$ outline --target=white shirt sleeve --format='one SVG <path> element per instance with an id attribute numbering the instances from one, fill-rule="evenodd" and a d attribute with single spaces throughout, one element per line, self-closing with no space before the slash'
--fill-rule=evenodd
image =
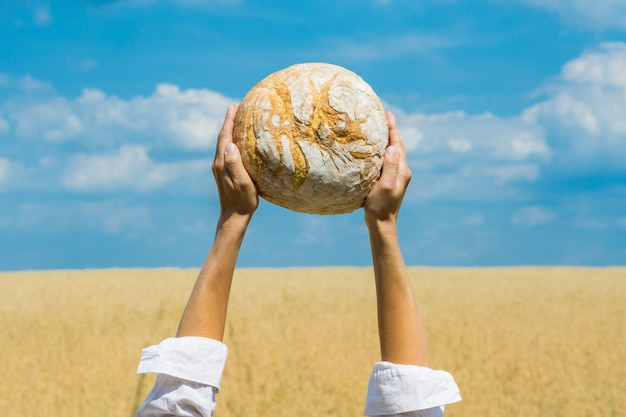
<path id="1" fill-rule="evenodd" d="M 157 345 L 143 349 L 142 356 L 137 373 L 158 373 L 154 387 L 136 413 L 136 417 L 152 417 L 171 416 L 194 417 L 209 417 L 214 414 L 216 405 L 215 396 L 219 392 L 222 375 L 228 352 L 226 345 L 218 341 L 201 337 L 183 337 L 166 339 Z"/>
<path id="2" fill-rule="evenodd" d="M 137 373 L 158 373 L 154 387 L 136 413 L 136 417 L 163 417 L 167 416 L 196 417 L 209 417 L 214 415 L 216 404 L 216 395 L 219 391 L 222 376 L 228 352 L 226 345 L 211 339 L 200 337 L 167 338 L 159 344 L 144 349 Z M 443 405 L 461 400 L 458 387 L 449 373 L 411 365 L 398 365 L 388 362 L 377 362 L 370 376 L 365 412 L 366 416 L 439 417 L 443 414 Z"/>
<path id="3" fill-rule="evenodd" d="M 459 390 L 452 376 L 448 372 L 412 365 L 399 365 L 388 362 L 377 362 L 374 367 L 370 377 L 364 415 L 371 416 L 382 416 L 389 417 L 393 416 L 412 417 L 438 417 L 442 415 L 444 406 L 461 400 Z"/>

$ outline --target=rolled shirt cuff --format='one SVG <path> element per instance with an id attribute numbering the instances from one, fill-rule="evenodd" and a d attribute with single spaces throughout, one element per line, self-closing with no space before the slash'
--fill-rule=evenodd
<path id="1" fill-rule="evenodd" d="M 228 352 L 227 346 L 219 341 L 202 337 L 189 336 L 177 338 L 167 338 L 157 345 L 148 347 L 142 350 L 142 357 L 136 373 L 156 373 L 168 375 L 185 380 L 212 386 L 219 390 L 222 376 Z"/>
<path id="2" fill-rule="evenodd" d="M 461 401 L 460 392 L 451 374 L 447 372 L 414 365 L 400 365 L 389 362 L 376 362 L 370 377 L 365 412 L 366 416 L 389 415 L 433 408 L 456 402 Z"/>

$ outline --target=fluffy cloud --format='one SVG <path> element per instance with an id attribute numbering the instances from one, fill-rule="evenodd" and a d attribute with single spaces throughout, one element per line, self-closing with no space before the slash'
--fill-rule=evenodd
<path id="1" fill-rule="evenodd" d="M 621 42 L 602 44 L 585 52 L 579 57 L 567 63 L 556 80 L 546 88 L 549 98 L 527 109 L 521 117 L 527 122 L 543 125 L 548 131 L 551 143 L 559 152 L 555 155 L 565 164 L 578 164 L 583 160 L 587 161 L 602 160 L 623 169 L 623 161 L 626 156 L 626 73 L 626 44 Z"/>
<path id="2" fill-rule="evenodd" d="M 22 92 L 31 93 L 43 93 L 52 91 L 52 85 L 46 82 L 36 79 L 29 74 L 27 74 L 21 77 L 17 78 L 12 77 L 8 74 L 0 72 L 0 87 L 5 87 L 14 88 Z"/>
<path id="3" fill-rule="evenodd" d="M 593 0 L 520 0 L 524 3 L 556 13 L 567 23 L 583 28 L 597 30 L 609 29 L 613 28 L 626 29 L 626 3 L 622 0 L 605 0 L 601 1 Z"/>
<path id="4" fill-rule="evenodd" d="M 408 198 L 478 201 L 496 200 L 525 201 L 529 184 L 551 179 L 550 175 L 568 178 L 608 170 L 623 172 L 626 153 L 626 84 L 626 43 L 600 43 L 564 65 L 560 73 L 541 89 L 544 97 L 515 117 L 501 117 L 491 113 L 473 114 L 457 111 L 430 114 L 410 113 L 388 106 L 394 111 L 406 145 L 410 165 L 415 175 L 415 195 Z M 1 103 L 0 131 L 16 137 L 19 141 L 46 144 L 38 156 L 40 172 L 57 179 L 63 187 L 77 191 L 129 189 L 143 191 L 154 190 L 175 183 L 191 183 L 209 171 L 208 160 L 196 157 L 197 150 L 212 150 L 227 105 L 234 101 L 218 93 L 203 89 L 183 90 L 172 84 L 160 84 L 151 95 L 122 99 L 98 90 L 86 90 L 77 98 L 34 96 L 28 100 Z M 64 148 L 66 154 L 50 155 L 43 152 Z M 18 155 L 6 154 L 13 160 Z M 53 165 L 41 161 L 56 161 Z"/>
<path id="5" fill-rule="evenodd" d="M 123 145 L 115 154 L 101 155 L 90 155 L 80 154 L 73 157 L 63 177 L 63 185 L 71 190 L 86 191 L 113 190 L 121 188 L 135 189 L 141 191 L 154 189 L 175 181 L 183 177 L 190 178 L 201 176 L 209 170 L 210 165 L 209 161 L 200 161 L 168 163 L 156 163 L 150 159 L 145 147 L 134 145 Z"/>
<path id="6" fill-rule="evenodd" d="M 221 124 L 226 108 L 233 100 L 214 92 L 203 89 L 192 89 L 181 91 L 177 86 L 169 84 L 159 84 L 152 95 L 146 97 L 140 96 L 125 100 L 114 96 L 110 96 L 99 90 L 86 89 L 78 98 L 53 97 L 39 101 L 23 103 L 13 103 L 5 110 L 13 122 L 18 136 L 23 138 L 38 139 L 54 142 L 62 142 L 74 139 L 81 139 L 119 145 L 130 142 L 149 142 L 153 146 L 175 147 L 189 150 L 198 149 L 210 149 L 213 145 Z"/>
<path id="7" fill-rule="evenodd" d="M 34 78 L 29 74 L 28 74 L 17 80 L 17 86 L 23 91 L 31 93 L 34 92 L 45 92 L 49 91 L 53 88 L 50 84 Z"/>
<path id="8" fill-rule="evenodd" d="M 84 126 L 81 120 L 75 113 L 71 101 L 61 97 L 56 97 L 43 102 L 37 102 L 27 105 L 23 108 L 15 109 L 9 109 L 9 116 L 15 126 L 15 130 L 18 137 L 42 139 L 48 141 L 62 141 L 73 138 L 84 132 Z"/>
<path id="9" fill-rule="evenodd" d="M 601 44 L 583 53 L 563 66 L 560 74 L 540 90 L 545 94 L 545 98 L 522 112 L 518 117 L 502 118 L 490 113 L 469 115 L 461 111 L 432 114 L 415 113 L 407 114 L 398 109 L 394 109 L 406 146 L 417 187 L 416 193 L 423 199 L 454 199 L 471 200 L 496 198 L 513 199 L 523 198 L 519 191 L 525 183 L 540 181 L 544 172 L 563 177 L 586 175 L 608 171 L 624 172 L 626 156 L 626 45 L 621 42 Z"/>
<path id="10" fill-rule="evenodd" d="M 61 186 L 70 190 L 82 192 L 125 190 L 151 191 L 175 183 L 180 184 L 175 189 L 194 190 L 211 171 L 207 155 L 198 156 L 198 151 L 212 150 L 228 104 L 235 101 L 212 91 L 201 89 L 183 90 L 172 84 L 159 84 L 151 95 L 133 97 L 126 100 L 92 89 L 87 89 L 74 99 L 52 94 L 48 84 L 29 77 L 13 78 L 6 76 L 6 84 L 21 92 L 19 98 L 11 98 L 0 104 L 0 134 L 9 133 L 9 150 L 16 153 L 7 155 L 18 159 L 27 174 L 16 187 L 35 188 Z M 161 155 L 158 161 L 151 158 L 153 154 Z M 28 152 L 19 151 L 27 146 Z"/>
<path id="11" fill-rule="evenodd" d="M 611 87 L 626 88 L 626 71 L 623 70 L 626 66 L 626 45 L 622 42 L 607 42 L 601 44 L 597 47 L 584 52 L 581 57 L 575 59 L 569 62 L 563 67 L 562 74 L 563 80 L 578 84 L 592 84 Z"/>
<path id="12" fill-rule="evenodd" d="M 488 199 L 513 198 L 517 193 L 515 189 L 516 184 L 536 181 L 540 176 L 539 164 L 550 160 L 550 149 L 545 141 L 543 129 L 535 123 L 528 123 L 519 118 L 501 118 L 489 113 L 477 115 L 469 115 L 461 111 L 436 114 L 407 114 L 398 109 L 394 109 L 405 143 L 411 167 L 414 173 L 416 197 L 422 199 Z"/>
<path id="13" fill-rule="evenodd" d="M 431 115 L 421 114 L 401 115 L 399 121 L 411 133 L 406 139 L 407 148 L 423 154 L 445 154 L 446 160 L 456 159 L 521 161 L 531 158 L 545 159 L 549 157 L 549 150 L 543 139 L 543 132 L 537 125 L 525 122 L 519 118 L 501 118 L 489 113 L 469 116 L 464 112 L 458 111 Z"/>

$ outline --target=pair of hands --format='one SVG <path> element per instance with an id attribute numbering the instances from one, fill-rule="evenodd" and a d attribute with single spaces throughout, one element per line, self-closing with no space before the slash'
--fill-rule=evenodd
<path id="1" fill-rule="evenodd" d="M 230 105 L 223 126 L 218 136 L 217 146 L 212 168 L 218 190 L 221 210 L 219 224 L 223 225 L 232 219 L 243 219 L 247 224 L 258 207 L 259 202 L 258 193 L 251 178 L 245 169 L 239 149 L 233 142 L 232 134 L 234 126 L 234 120 L 238 105 Z M 381 222 L 395 224 L 398 216 L 402 201 L 411 178 L 411 173 L 407 164 L 405 150 L 393 115 L 388 111 L 386 114 L 389 127 L 389 141 L 384 158 L 381 177 L 372 189 L 365 201 L 364 208 L 366 223 L 370 228 Z"/>

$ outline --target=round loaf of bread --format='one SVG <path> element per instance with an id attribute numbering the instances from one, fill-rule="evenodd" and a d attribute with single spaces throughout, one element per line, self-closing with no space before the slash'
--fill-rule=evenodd
<path id="1" fill-rule="evenodd" d="M 234 140 L 241 152 L 244 164 L 263 198 L 278 205 L 298 212 L 320 214 L 338 214 L 351 212 L 363 206 L 365 198 L 380 176 L 384 152 L 388 142 L 388 127 L 382 103 L 370 86 L 354 73 L 340 66 L 322 63 L 306 63 L 291 66 L 268 76 L 249 91 L 241 103 L 235 118 Z"/>

